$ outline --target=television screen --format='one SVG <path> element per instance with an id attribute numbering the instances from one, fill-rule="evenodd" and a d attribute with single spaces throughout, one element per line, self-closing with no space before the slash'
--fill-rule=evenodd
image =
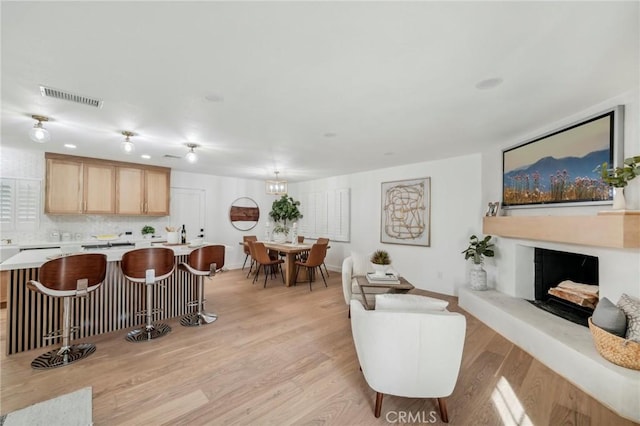
<path id="1" fill-rule="evenodd" d="M 560 205 L 575 203 L 575 205 L 611 203 L 612 196 L 610 187 L 602 181 L 600 168 L 605 161 L 610 166 L 620 164 L 622 156 L 622 130 L 623 106 L 618 106 L 613 109 L 503 151 L 503 208 L 514 207 Z"/>

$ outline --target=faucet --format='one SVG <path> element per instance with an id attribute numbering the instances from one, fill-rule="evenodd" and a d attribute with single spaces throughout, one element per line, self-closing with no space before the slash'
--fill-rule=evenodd
<path id="1" fill-rule="evenodd" d="M 5 240 L 7 245 L 13 244 L 12 243 L 12 239 L 10 238 L 5 238 L 7 239 L 3 239 L 0 241 L 5 242 Z"/>

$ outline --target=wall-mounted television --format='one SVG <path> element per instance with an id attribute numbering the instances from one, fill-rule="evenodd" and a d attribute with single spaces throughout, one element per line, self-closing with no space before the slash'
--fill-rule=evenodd
<path id="1" fill-rule="evenodd" d="M 610 167 L 622 164 L 624 106 L 617 106 L 613 108 L 507 149 L 503 151 L 503 179 L 502 204 L 504 208 L 538 207 L 598 204 L 610 204 L 612 199 L 612 189 L 601 180 L 600 166 L 606 161 Z"/>

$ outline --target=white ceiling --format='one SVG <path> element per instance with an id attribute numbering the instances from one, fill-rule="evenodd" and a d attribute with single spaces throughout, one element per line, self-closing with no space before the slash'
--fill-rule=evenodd
<path id="1" fill-rule="evenodd" d="M 161 165 L 180 170 L 226 176 L 262 179 L 272 177 L 274 169 L 293 182 L 473 153 L 509 140 L 579 112 L 599 102 L 639 87 L 639 2 L 81 2 L 1 2 L 2 25 L 2 145 Z M 101 109 L 40 96 L 40 84 L 105 101 Z M 49 115 L 52 140 L 44 146 L 31 142 L 27 134 L 34 122 L 30 114 Z M 163 159 L 165 154 L 185 157 L 187 141 L 199 144 L 199 160 L 194 166 L 183 159 Z M 136 152 L 128 157 L 120 152 L 123 130 L 135 131 Z M 476 89 L 476 83 L 497 76 L 505 82 L 491 90 Z M 62 146 L 65 142 L 78 145 L 72 152 Z M 142 161 L 143 152 L 153 157 Z M 211 103 L 207 97 L 224 99 Z"/>

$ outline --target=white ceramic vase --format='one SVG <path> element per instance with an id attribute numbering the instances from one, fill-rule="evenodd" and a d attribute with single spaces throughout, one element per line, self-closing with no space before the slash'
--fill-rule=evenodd
<path id="1" fill-rule="evenodd" d="M 624 195 L 624 187 L 619 187 L 621 188 L 614 187 L 613 189 L 614 193 L 613 200 L 613 204 L 612 208 L 615 210 L 625 210 L 626 208 L 626 201 Z"/>
<path id="2" fill-rule="evenodd" d="M 482 268 L 482 264 L 476 264 L 474 263 L 470 272 L 470 285 L 473 290 L 483 291 L 488 289 L 487 282 L 487 276 L 486 271 Z"/>
<path id="3" fill-rule="evenodd" d="M 273 232 L 273 241 L 276 243 L 282 243 L 286 242 L 287 238 L 287 234 L 282 232 Z"/>
<path id="4" fill-rule="evenodd" d="M 380 276 L 384 276 L 389 268 L 390 266 L 391 265 L 386 265 L 371 263 L 373 270 L 374 268 L 375 275 Z"/>

